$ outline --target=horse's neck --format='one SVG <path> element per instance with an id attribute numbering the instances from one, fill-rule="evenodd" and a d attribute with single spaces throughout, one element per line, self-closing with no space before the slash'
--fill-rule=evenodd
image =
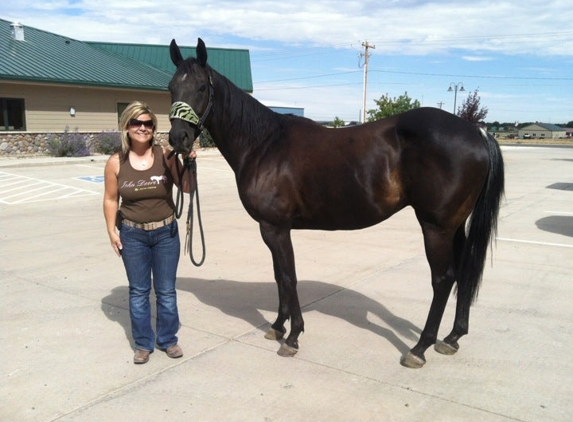
<path id="1" fill-rule="evenodd" d="M 276 114 L 245 93 L 221 76 L 220 82 L 216 83 L 213 118 L 208 128 L 219 150 L 235 172 L 239 173 L 244 165 L 252 156 L 273 134 L 278 129 L 274 129 Z"/>

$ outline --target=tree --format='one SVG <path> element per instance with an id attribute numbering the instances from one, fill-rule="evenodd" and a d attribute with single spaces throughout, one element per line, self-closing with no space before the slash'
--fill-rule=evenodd
<path id="1" fill-rule="evenodd" d="M 569 121 L 565 126 L 565 127 L 569 128 L 573 128 L 573 121 Z"/>
<path id="2" fill-rule="evenodd" d="M 336 128 L 345 126 L 345 122 L 337 116 L 336 116 L 333 122 L 332 121 L 332 125 L 335 129 Z"/>
<path id="3" fill-rule="evenodd" d="M 408 95 L 406 91 L 405 93 L 397 98 L 390 98 L 388 94 L 384 95 L 378 100 L 374 100 L 378 108 L 369 110 L 367 111 L 368 117 L 368 121 L 370 122 L 378 120 L 413 109 L 420 107 L 420 102 L 417 100 L 412 100 Z"/>
<path id="4" fill-rule="evenodd" d="M 480 98 L 478 94 L 478 88 L 473 93 L 468 95 L 468 96 L 462 105 L 458 109 L 457 115 L 463 119 L 476 124 L 484 120 L 487 115 L 488 111 L 488 107 L 480 107 Z"/>

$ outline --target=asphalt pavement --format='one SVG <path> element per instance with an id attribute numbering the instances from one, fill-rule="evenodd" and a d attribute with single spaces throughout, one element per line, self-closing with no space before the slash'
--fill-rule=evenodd
<path id="1" fill-rule="evenodd" d="M 263 337 L 276 315 L 278 301 L 270 255 L 259 234 L 258 226 L 241 207 L 232 171 L 217 151 L 198 151 L 199 190 L 207 250 L 206 263 L 197 269 L 182 252 L 178 273 L 178 301 L 182 326 L 178 334 L 185 357 L 175 360 L 156 350 L 146 365 L 134 365 L 129 323 L 127 282 L 123 265 L 110 246 L 102 214 L 103 168 L 107 157 L 0 159 L 0 300 L 1 382 L 0 421 L 226 421 L 569 421 L 573 412 L 573 362 L 568 358 L 573 342 L 573 148 L 503 146 L 507 180 L 496 245 L 487 263 L 479 298 L 470 315 L 470 333 L 461 340 L 458 354 L 446 357 L 428 349 L 426 366 L 417 370 L 403 368 L 398 361 L 417 341 L 427 315 L 432 292 L 420 229 L 410 208 L 377 226 L 354 232 L 293 231 L 300 296 L 306 331 L 301 335 L 299 353 L 291 359 L 276 355 L 280 344 Z M 440 332 L 441 338 L 451 330 L 455 301 L 451 297 Z M 179 223 L 184 240 L 184 218 Z M 197 238 L 195 256 L 201 252 Z"/>

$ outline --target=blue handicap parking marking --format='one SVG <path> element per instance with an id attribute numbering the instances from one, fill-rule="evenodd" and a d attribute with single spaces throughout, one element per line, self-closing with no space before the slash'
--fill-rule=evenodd
<path id="1" fill-rule="evenodd" d="M 103 175 L 99 175 L 97 176 L 88 176 L 78 177 L 78 179 L 93 183 L 103 183 L 104 181 L 104 177 Z"/>

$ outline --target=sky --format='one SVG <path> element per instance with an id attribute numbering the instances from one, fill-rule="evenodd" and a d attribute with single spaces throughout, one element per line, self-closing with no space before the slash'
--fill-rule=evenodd
<path id="1" fill-rule="evenodd" d="M 173 38 L 181 46 L 195 46 L 200 36 L 208 47 L 249 49 L 250 53 L 254 92 L 253 96 L 267 106 L 303 107 L 305 116 L 315 120 L 331 121 L 336 117 L 347 122 L 361 120 L 365 97 L 367 110 L 376 108 L 375 101 L 385 95 L 394 98 L 404 94 L 426 106 L 442 108 L 452 112 L 464 102 L 468 94 L 478 91 L 481 106 L 488 109 L 487 122 L 513 123 L 538 122 L 559 124 L 573 121 L 573 2 L 569 0 L 473 0 L 363 0 L 330 1 L 326 0 L 202 0 L 137 0 L 6 0 L 0 18 L 79 40 L 168 45 Z M 367 85 L 364 84 L 366 43 L 368 47 Z"/>

